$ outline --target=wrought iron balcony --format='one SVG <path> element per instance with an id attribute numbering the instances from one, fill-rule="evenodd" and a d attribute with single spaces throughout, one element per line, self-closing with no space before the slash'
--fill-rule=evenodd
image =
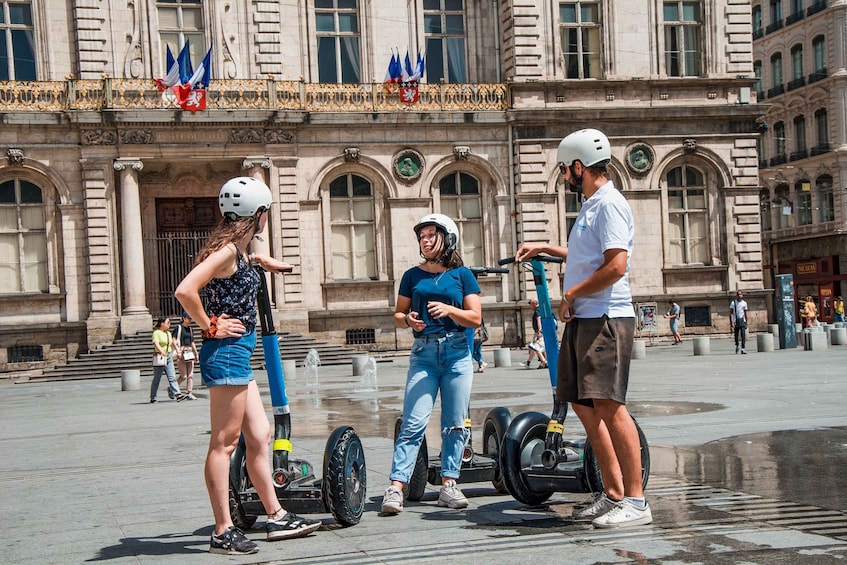
<path id="1" fill-rule="evenodd" d="M 790 25 L 799 21 L 805 18 L 805 12 L 801 9 L 797 12 L 793 13 L 786 17 L 785 22 L 786 20 L 786 25 Z"/>
<path id="2" fill-rule="evenodd" d="M 769 34 L 781 29 L 784 27 L 784 20 L 780 19 L 766 26 L 766 34 Z"/>
<path id="3" fill-rule="evenodd" d="M 770 88 L 767 92 L 767 97 L 770 98 L 783 94 L 785 91 L 785 84 L 780 84 Z"/>
<path id="4" fill-rule="evenodd" d="M 419 100 L 413 104 L 404 104 L 399 97 L 399 85 L 378 83 L 354 84 L 319 84 L 294 81 L 254 80 L 212 80 L 206 90 L 207 109 L 238 110 L 251 109 L 320 112 L 388 112 L 403 111 L 426 112 L 459 111 L 503 111 L 511 104 L 508 84 L 419 84 Z M 179 105 L 171 90 L 159 92 L 150 79 L 119 79 L 106 78 L 99 80 L 73 80 L 50 82 L 0 81 L 0 112 L 25 111 L 85 111 L 147 109 L 179 109 Z"/>
<path id="5" fill-rule="evenodd" d="M 770 165 L 771 167 L 783 164 L 787 162 L 787 156 L 783 153 L 771 158 L 770 161 Z"/>
<path id="6" fill-rule="evenodd" d="M 807 158 L 809 153 L 807 149 L 803 149 L 791 153 L 789 157 L 789 161 L 794 161 Z"/>
<path id="7" fill-rule="evenodd" d="M 827 78 L 828 73 L 826 68 L 821 68 L 812 73 L 808 77 L 808 83 L 810 84 L 818 81 Z"/>
<path id="8" fill-rule="evenodd" d="M 818 0 L 811 6 L 806 10 L 806 16 L 810 16 L 826 9 L 827 5 L 826 0 Z"/>
<path id="9" fill-rule="evenodd" d="M 831 151 L 831 147 L 829 143 L 822 143 L 817 145 L 811 149 L 811 156 L 814 156 L 826 153 Z"/>
<path id="10" fill-rule="evenodd" d="M 806 82 L 805 77 L 799 77 L 788 82 L 787 86 L 787 90 L 789 91 L 805 86 Z"/>

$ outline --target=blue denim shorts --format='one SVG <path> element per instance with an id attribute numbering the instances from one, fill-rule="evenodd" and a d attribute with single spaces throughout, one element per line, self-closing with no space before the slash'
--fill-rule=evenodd
<path id="1" fill-rule="evenodd" d="M 256 332 L 254 330 L 239 337 L 232 337 L 221 339 L 208 339 L 203 343 L 199 357 L 199 367 L 203 382 L 208 387 L 225 385 L 244 386 L 255 379 L 250 364 L 250 359 L 256 344 Z"/>

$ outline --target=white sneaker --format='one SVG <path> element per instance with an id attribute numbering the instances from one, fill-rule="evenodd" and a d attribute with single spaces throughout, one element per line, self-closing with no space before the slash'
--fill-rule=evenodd
<path id="1" fill-rule="evenodd" d="M 462 509 L 468 507 L 468 501 L 460 489 L 456 486 L 456 482 L 454 480 L 450 480 L 441 487 L 437 504 L 440 507 L 448 507 L 454 509 Z"/>
<path id="2" fill-rule="evenodd" d="M 617 503 L 606 496 L 605 493 L 601 493 L 595 497 L 593 502 L 587 506 L 575 510 L 572 514 L 572 519 L 576 521 L 590 521 L 608 512 L 614 508 Z"/>
<path id="3" fill-rule="evenodd" d="M 483 373 L 485 369 L 488 365 L 487 363 L 483 361 L 480 365 L 478 371 L 479 373 Z"/>
<path id="4" fill-rule="evenodd" d="M 638 508 L 631 503 L 624 500 L 615 504 L 614 508 L 593 520 L 592 525 L 598 528 L 617 528 L 650 524 L 652 521 L 652 514 L 649 505 L 645 503 L 645 508 Z"/>
<path id="5" fill-rule="evenodd" d="M 403 492 L 395 486 L 391 485 L 385 491 L 381 507 L 382 513 L 389 514 L 397 514 L 403 511 L 404 507 L 403 502 Z"/>

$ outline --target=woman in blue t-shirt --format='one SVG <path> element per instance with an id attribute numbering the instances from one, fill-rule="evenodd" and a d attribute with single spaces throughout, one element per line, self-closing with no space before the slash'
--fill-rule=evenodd
<path id="1" fill-rule="evenodd" d="M 467 434 L 464 424 L 468 411 L 473 372 L 473 366 L 466 329 L 479 327 L 482 317 L 478 283 L 457 252 L 458 230 L 453 220 L 442 214 L 428 214 L 414 226 L 423 262 L 405 272 L 401 280 L 394 317 L 396 327 L 412 329 L 415 337 L 411 350 L 404 400 L 402 425 L 395 444 L 389 487 L 385 491 L 381 509 L 384 514 L 396 514 L 403 510 L 403 488 L 409 482 L 437 394 L 441 391 L 441 427 L 442 433 L 441 462 L 442 486 L 437 505 L 456 509 L 467 507 L 468 501 L 456 484 L 460 471 L 462 454 Z"/>

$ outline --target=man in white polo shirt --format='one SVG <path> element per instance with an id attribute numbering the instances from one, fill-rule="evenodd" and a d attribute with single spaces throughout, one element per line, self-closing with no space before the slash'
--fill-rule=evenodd
<path id="1" fill-rule="evenodd" d="M 585 129 L 570 134 L 561 141 L 557 154 L 558 165 L 568 186 L 583 194 L 583 204 L 568 238 L 567 247 L 545 244 L 524 244 L 515 255 L 517 261 L 526 260 L 540 252 L 566 259 L 563 298 L 559 307 L 559 316 L 566 323 L 558 364 L 557 400 L 569 402 L 585 427 L 588 438 L 597 455 L 605 491 L 590 505 L 574 512 L 574 520 L 591 520 L 594 527 L 611 528 L 652 523 L 652 514 L 643 494 L 640 444 L 637 429 L 625 405 L 635 324 L 635 316 L 628 279 L 630 259 L 634 243 L 634 224 L 632 212 L 626 200 L 607 177 L 606 168 L 611 159 L 610 143 L 604 133 L 594 129 Z"/>

